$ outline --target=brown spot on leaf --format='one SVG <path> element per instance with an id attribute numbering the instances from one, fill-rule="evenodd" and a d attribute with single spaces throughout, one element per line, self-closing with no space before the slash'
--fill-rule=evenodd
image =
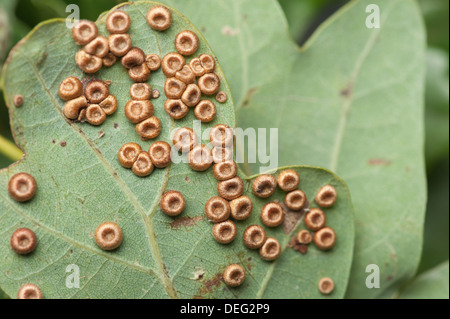
<path id="1" fill-rule="evenodd" d="M 39 59 L 36 64 L 39 68 L 40 67 L 42 63 L 46 60 L 47 56 L 47 53 L 44 51 L 41 55 Z"/>
<path id="2" fill-rule="evenodd" d="M 391 281 L 393 278 L 394 277 L 390 275 L 386 278 L 388 280 L 386 281 Z"/>
<path id="3" fill-rule="evenodd" d="M 302 244 L 300 244 L 297 240 L 296 236 L 294 236 L 289 243 L 288 246 L 292 248 L 297 251 L 298 251 L 303 254 L 306 254 L 308 251 L 308 245 Z"/>
<path id="4" fill-rule="evenodd" d="M 62 141 L 61 143 L 60 141 L 60 146 L 62 147 L 66 147 L 67 146 L 67 142 L 66 141 Z"/>
<path id="5" fill-rule="evenodd" d="M 100 139 L 104 137 L 105 136 L 105 132 L 102 130 L 98 132 L 98 138 Z"/>
<path id="6" fill-rule="evenodd" d="M 308 199 L 307 198 L 304 207 L 299 211 L 293 211 L 288 208 L 285 204 L 284 202 L 280 202 L 280 204 L 284 210 L 286 214 L 283 222 L 282 225 L 283 230 L 285 234 L 290 234 L 296 227 L 308 208 L 310 203 Z"/>
<path id="7" fill-rule="evenodd" d="M 190 182 L 190 178 L 188 177 L 186 177 L 185 180 L 188 184 Z"/>
<path id="8" fill-rule="evenodd" d="M 223 274 L 221 273 L 217 273 L 213 278 L 208 280 L 204 280 L 202 283 L 203 285 L 200 290 L 199 293 L 201 295 L 205 295 L 209 293 L 213 293 L 214 291 L 215 290 L 221 286 L 223 279 Z"/>
<path id="9" fill-rule="evenodd" d="M 372 166 L 388 166 L 392 164 L 392 161 L 379 158 L 373 158 L 368 161 L 368 164 Z"/>
<path id="10" fill-rule="evenodd" d="M 301 243 L 298 247 L 298 251 L 303 254 L 306 254 L 308 251 L 308 245 L 302 244 Z"/>
<path id="11" fill-rule="evenodd" d="M 258 88 L 253 88 L 249 90 L 242 104 L 242 107 L 247 107 L 250 103 L 253 96 L 258 90 Z"/>
<path id="12" fill-rule="evenodd" d="M 181 226 L 187 227 L 188 226 L 193 226 L 200 221 L 201 221 L 205 218 L 202 216 L 197 216 L 193 217 L 181 217 L 176 219 L 172 222 L 170 224 L 171 229 L 174 230 L 179 230 Z"/>
<path id="13" fill-rule="evenodd" d="M 118 123 L 114 123 L 114 129 L 116 129 L 120 126 L 119 125 Z"/>
<path id="14" fill-rule="evenodd" d="M 342 89 L 340 93 L 341 95 L 342 96 L 348 98 L 352 95 L 353 91 L 353 83 L 351 82 L 349 82 L 346 88 Z"/>

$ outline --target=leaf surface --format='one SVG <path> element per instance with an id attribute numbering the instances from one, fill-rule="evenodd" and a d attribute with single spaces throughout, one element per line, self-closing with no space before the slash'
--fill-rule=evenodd
<path id="1" fill-rule="evenodd" d="M 257 7 L 253 0 L 236 0 L 205 3 L 201 0 L 175 1 L 166 1 L 180 10 L 202 30 L 219 58 L 228 77 L 238 112 L 237 125 L 241 127 L 279 128 L 279 165 L 301 164 L 322 166 L 338 173 L 349 185 L 355 208 L 356 234 L 355 254 L 348 296 L 354 298 L 375 297 L 391 286 L 403 282 L 414 274 L 420 258 L 426 197 L 426 187 L 423 150 L 424 137 L 423 110 L 425 67 L 425 37 L 423 23 L 417 4 L 412 0 L 374 1 L 352 1 L 321 25 L 305 46 L 299 49 L 291 40 L 285 18 L 277 2 L 269 0 L 259 1 Z M 367 264 L 378 264 L 381 271 L 381 289 L 367 289 L 365 284 Z M 366 28 L 366 8 L 371 3 L 380 7 L 381 29 Z M 261 163 L 243 166 L 243 171 L 257 173 Z"/>
<path id="2" fill-rule="evenodd" d="M 204 216 L 204 203 L 216 193 L 216 182 L 211 171 L 195 173 L 185 164 L 172 164 L 169 168 L 154 171 L 149 178 L 139 178 L 119 165 L 116 153 L 125 142 L 137 142 L 146 150 L 152 142 L 139 141 L 135 128 L 125 117 L 123 107 L 129 99 L 129 89 L 132 83 L 120 63 L 97 74 L 100 79 L 111 81 L 110 91 L 118 98 L 119 110 L 100 127 L 66 121 L 62 113 L 63 102 L 57 95 L 60 82 L 68 76 L 86 77 L 76 66 L 74 58 L 77 48 L 63 20 L 55 20 L 41 24 L 13 50 L 3 74 L 5 97 L 12 116 L 12 126 L 16 141 L 26 152 L 26 159 L 0 171 L 0 231 L 3 235 L 0 244 L 0 286 L 10 296 L 15 296 L 20 286 L 27 282 L 39 284 L 46 298 L 299 298 L 320 298 L 316 283 L 324 276 L 332 277 L 337 285 L 332 298 L 343 298 L 350 271 L 354 241 L 353 210 L 349 192 L 343 181 L 330 172 L 320 168 L 295 166 L 302 179 L 300 186 L 311 200 L 311 207 L 316 205 L 312 200 L 321 185 L 332 184 L 337 188 L 339 199 L 335 206 L 326 210 L 327 224 L 336 230 L 338 241 L 332 251 L 324 253 L 311 246 L 307 254 L 303 255 L 287 246 L 292 237 L 303 225 L 300 213 L 290 214 L 291 226 L 267 230 L 268 234 L 279 239 L 284 249 L 280 259 L 271 263 L 262 261 L 257 252 L 246 249 L 242 241 L 243 229 L 252 224 L 260 224 L 259 211 L 266 202 L 251 195 L 250 179 L 239 173 L 245 180 L 245 191 L 254 201 L 254 210 L 251 218 L 244 222 L 238 222 L 238 236 L 232 244 L 225 246 L 218 244 L 212 237 L 212 225 Z M 130 32 L 134 45 L 142 48 L 146 54 L 155 53 L 161 56 L 174 51 L 173 39 L 178 32 L 185 29 L 194 30 L 200 37 L 199 53 L 213 53 L 200 33 L 185 17 L 173 10 L 174 21 L 171 29 L 162 33 L 152 32 L 145 20 L 146 11 L 156 3 L 139 2 L 118 7 L 130 15 L 132 22 Z M 37 179 L 38 191 L 34 199 L 26 204 L 15 203 L 7 194 L 8 179 L 17 172 L 29 172 Z M 124 241 L 117 251 L 105 252 L 98 248 L 93 237 L 96 227 L 104 221 L 116 221 L 124 231 Z M 39 240 L 38 248 L 29 256 L 17 256 L 9 247 L 9 236 L 18 227 L 28 227 L 35 231 Z M 186 197 L 187 207 L 181 216 L 174 219 L 163 214 L 159 207 L 160 196 L 167 190 L 178 190 Z M 170 130 L 185 126 L 192 127 L 193 113 L 180 121 L 172 121 L 163 109 L 164 95 L 154 101 L 156 115 L 161 119 L 163 129 L 157 140 L 169 141 Z M 218 116 L 207 128 L 219 123 L 235 126 L 235 112 L 231 92 L 219 65 L 215 70 L 223 80 L 222 88 L 230 97 L 226 104 L 217 104 Z M 230 263 L 241 263 L 248 273 L 245 283 L 239 288 L 226 288 L 220 276 Z M 77 265 L 80 269 L 80 289 L 66 287 L 68 265 Z M 162 93 L 165 76 L 157 70 L 148 82 Z M 21 108 L 11 107 L 15 94 L 22 94 L 26 101 Z M 106 35 L 103 14 L 97 23 L 101 34 Z M 284 193 L 278 191 L 270 200 L 284 200 Z"/>

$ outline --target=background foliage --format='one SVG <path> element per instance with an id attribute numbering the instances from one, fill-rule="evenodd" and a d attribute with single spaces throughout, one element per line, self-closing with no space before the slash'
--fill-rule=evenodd
<path id="1" fill-rule="evenodd" d="M 449 128 L 449 101 L 448 52 L 449 48 L 448 33 L 448 1 L 436 0 L 421 0 L 419 2 L 424 19 L 426 23 L 428 39 L 426 90 L 426 141 L 425 150 L 428 178 L 428 203 L 426 216 L 423 253 L 419 269 L 419 274 L 444 262 L 435 272 L 440 273 L 447 267 L 448 278 L 448 263 L 444 264 L 449 255 L 449 201 L 448 196 L 449 180 L 449 142 L 448 138 Z M 49 18 L 66 16 L 65 6 L 74 0 L 0 0 L 0 60 L 1 65 L 9 49 L 38 23 Z M 300 45 L 305 43 L 315 29 L 327 18 L 343 5 L 347 1 L 323 0 L 279 0 L 288 20 L 291 36 Z M 87 0 L 76 1 L 80 7 L 82 18 L 96 20 L 99 14 L 122 1 L 102 0 L 93 1 Z M 3 99 L 0 99 L 0 135 L 11 140 L 8 116 Z M 432 286 L 423 283 L 434 276 L 424 275 L 416 280 L 422 284 L 413 283 L 413 287 L 430 290 Z M 396 287 L 393 291 L 387 292 L 382 297 L 398 296 L 403 289 L 411 296 L 411 288 Z M 0 149 L 0 168 L 12 163 L 13 159 L 3 155 Z"/>

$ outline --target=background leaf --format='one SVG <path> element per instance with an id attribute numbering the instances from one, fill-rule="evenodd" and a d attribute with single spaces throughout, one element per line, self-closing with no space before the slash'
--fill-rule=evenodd
<path id="1" fill-rule="evenodd" d="M 428 41 L 429 44 L 434 47 L 438 47 L 448 52 L 449 50 L 449 1 L 433 0 L 419 0 L 419 4 L 423 13 L 427 27 Z"/>
<path id="2" fill-rule="evenodd" d="M 0 242 L 0 286 L 11 296 L 15 296 L 18 288 L 26 282 L 39 283 L 46 298 L 144 298 L 191 297 L 246 298 L 262 297 L 277 298 L 320 298 L 316 283 L 323 275 L 335 279 L 336 288 L 331 298 L 344 297 L 350 271 L 354 240 L 353 211 L 348 189 L 340 179 L 328 171 L 312 167 L 296 167 L 302 178 L 301 186 L 311 200 L 321 185 L 332 184 L 337 188 L 339 200 L 333 208 L 327 210 L 327 221 L 338 233 L 338 242 L 332 251 L 323 253 L 311 246 L 307 255 L 302 255 L 287 246 L 295 232 L 304 226 L 300 221 L 294 229 L 280 227 L 267 233 L 279 239 L 285 250 L 280 259 L 272 263 L 262 262 L 256 252 L 245 249 L 241 237 L 242 232 L 249 224 L 260 223 L 258 213 L 267 200 L 252 198 L 255 204 L 253 216 L 238 226 L 240 236 L 229 246 L 218 245 L 212 238 L 211 225 L 203 216 L 204 203 L 215 194 L 216 182 L 211 172 L 195 173 L 186 165 L 174 165 L 164 170 L 156 170 L 149 178 L 141 179 L 121 167 L 116 158 L 118 150 L 125 142 L 138 141 L 134 126 L 125 119 L 123 106 L 129 99 L 130 80 L 119 63 L 110 69 L 104 69 L 97 75 L 104 80 L 111 80 L 110 90 L 118 99 L 121 108 L 100 127 L 96 127 L 69 122 L 62 115 L 63 102 L 57 96 L 59 84 L 68 75 L 84 77 L 73 61 L 77 48 L 62 20 L 43 23 L 19 46 L 11 54 L 11 60 L 4 72 L 5 98 L 9 106 L 15 94 L 22 93 L 26 101 L 21 108 L 10 108 L 16 140 L 28 152 L 25 160 L 0 171 L 0 232 L 6 234 Z M 145 51 L 164 55 L 174 50 L 173 39 L 180 30 L 195 28 L 183 17 L 175 13 L 172 28 L 163 33 L 152 32 L 145 22 L 145 15 L 152 3 L 144 2 L 121 7 L 133 18 L 130 33 L 134 44 Z M 6 192 L 9 177 L 20 171 L 30 172 L 36 177 L 39 187 L 36 197 L 29 203 L 19 204 L 12 201 Z M 117 251 L 105 252 L 98 249 L 92 237 L 97 225 L 108 220 L 118 222 L 124 231 L 125 241 Z M 23 226 L 33 228 L 39 239 L 37 250 L 29 257 L 16 256 L 9 247 L 9 235 L 15 229 Z M 181 217 L 172 220 L 159 210 L 159 199 L 164 190 L 178 190 L 186 196 L 187 208 Z M 227 289 L 219 277 L 229 263 L 241 263 L 247 270 L 248 276 L 244 285 L 236 289 Z M 193 113 L 182 121 L 172 122 L 163 109 L 164 97 L 154 100 L 156 114 L 163 122 L 163 130 L 159 138 L 167 141 L 172 128 L 192 125 Z M 222 88 L 230 98 L 226 104 L 218 105 L 218 117 L 206 128 L 221 122 L 234 127 L 234 104 L 223 73 L 218 66 L 218 74 L 224 79 Z M 65 287 L 66 265 L 79 264 L 82 276 L 81 289 L 72 290 Z M 150 84 L 162 93 L 164 77 L 159 70 L 151 75 Z M 203 38 L 198 54 L 211 51 Z M 278 191 L 271 199 L 283 200 L 284 193 Z M 98 27 L 105 35 L 103 14 Z M 139 141 L 145 150 L 152 143 Z M 251 184 L 246 181 L 245 185 L 247 194 Z M 296 221 L 302 216 L 295 212 Z"/>
<path id="3" fill-rule="evenodd" d="M 7 53 L 10 49 L 12 45 L 25 35 L 27 31 L 22 34 L 20 33 L 25 30 L 15 17 L 14 12 L 17 1 L 15 0 L 0 0 L 0 70 L 2 67 Z M 0 97 L 0 141 L 2 138 L 7 141 L 12 141 L 11 131 L 9 125 L 9 117 L 6 106 L 3 99 Z M 2 146 L 0 146 L 0 169 L 13 163 L 13 159 L 3 154 L 4 150 Z M 0 94 L 2 89 L 0 84 Z M 16 36 L 21 35 L 19 38 Z"/>
<path id="4" fill-rule="evenodd" d="M 8 10 L 2 2 L 0 5 L 0 59 L 1 63 L 0 64 L 0 68 L 3 64 L 3 61 L 4 57 L 7 53 L 9 46 L 11 30 L 10 29 L 9 19 L 10 13 L 6 11 Z"/>
<path id="5" fill-rule="evenodd" d="M 449 23 L 449 3 L 445 1 L 433 0 L 428 1 L 422 0 L 420 2 L 427 28 L 427 36 L 429 48 L 427 53 L 426 112 L 425 116 L 426 132 L 426 158 L 428 174 L 428 192 L 429 196 L 424 233 L 424 242 L 423 253 L 419 269 L 419 273 L 431 268 L 448 259 L 449 255 L 449 199 L 448 195 L 449 183 L 449 142 L 448 138 L 449 132 L 449 92 L 448 88 L 449 78 L 448 68 L 449 60 L 449 33 L 448 29 Z"/>
<path id="6" fill-rule="evenodd" d="M 303 45 L 318 27 L 329 17 L 341 7 L 346 4 L 349 0 L 278 0 L 286 16 L 289 27 L 289 31 L 293 38 L 299 45 Z"/>
<path id="7" fill-rule="evenodd" d="M 429 189 L 429 196 L 427 206 L 427 210 L 424 234 L 424 245 L 422 258 L 419 269 L 419 273 L 432 268 L 448 259 L 449 255 L 449 213 L 450 209 L 449 204 L 449 179 L 441 176 L 449 176 L 449 162 L 447 161 L 440 164 L 430 176 L 428 181 Z"/>
<path id="8" fill-rule="evenodd" d="M 314 163 L 336 171 L 343 176 L 351 189 L 356 215 L 356 246 L 348 297 L 375 297 L 398 282 L 403 282 L 414 274 L 420 257 L 426 195 L 423 153 L 423 88 L 425 52 L 425 41 L 423 25 L 417 5 L 412 1 L 353 1 L 324 23 L 301 50 L 294 45 L 286 31 L 287 27 L 284 16 L 275 2 L 267 0 L 255 9 L 254 1 L 230 1 L 220 6 L 192 1 L 169 1 L 202 29 L 220 59 L 229 79 L 238 108 L 238 127 L 279 127 L 279 156 L 281 166 L 299 162 L 306 164 Z M 382 273 L 381 289 L 367 289 L 365 285 L 365 267 L 372 263 L 379 264 Z M 378 4 L 382 13 L 382 29 L 366 29 L 366 6 L 370 3 Z M 258 164 L 243 168 L 247 172 L 254 172 L 259 168 Z M 261 15 L 266 22 L 261 23 Z"/>
<path id="9" fill-rule="evenodd" d="M 434 48 L 430 48 L 427 52 L 427 66 L 426 89 L 426 111 L 425 115 L 426 127 L 426 156 L 428 169 L 432 170 L 443 160 L 448 158 L 449 148 L 449 67 L 448 52 Z"/>
<path id="10" fill-rule="evenodd" d="M 448 52 L 449 44 L 449 2 L 437 0 L 420 0 L 419 2 L 426 25 L 428 46 L 427 57 L 426 98 L 425 126 L 426 130 L 425 154 L 428 177 L 427 183 L 429 187 L 428 194 L 428 202 L 424 235 L 424 244 L 419 273 L 431 268 L 443 261 L 448 259 L 448 245 L 442 243 L 448 242 L 449 229 L 448 216 L 449 206 L 448 189 L 449 177 L 448 173 L 449 129 L 449 100 L 448 88 L 449 84 L 448 65 L 449 56 Z M 317 27 L 317 23 L 324 21 L 332 12 L 333 7 L 326 1 L 321 2 L 310 0 L 279 0 L 288 19 L 290 32 L 299 45 L 304 44 L 304 39 L 310 36 L 310 32 Z"/>
<path id="11" fill-rule="evenodd" d="M 399 297 L 401 299 L 449 299 L 449 262 L 447 261 L 440 265 L 424 273 L 417 278 L 404 289 L 401 293 Z"/>

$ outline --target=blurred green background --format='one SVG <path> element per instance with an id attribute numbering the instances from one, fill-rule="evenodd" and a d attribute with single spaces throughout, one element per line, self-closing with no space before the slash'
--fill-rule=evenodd
<path id="1" fill-rule="evenodd" d="M 422 259 L 419 268 L 419 274 L 449 259 L 449 71 L 449 2 L 445 0 L 419 0 L 427 30 L 428 38 L 426 93 L 426 108 L 425 112 L 426 138 L 425 153 L 426 157 L 428 180 L 428 202 L 424 235 L 424 243 Z M 67 17 L 66 6 L 71 3 L 77 3 L 80 8 L 81 18 L 95 20 L 100 13 L 123 1 L 108 0 L 0 0 L 0 67 L 2 66 L 9 50 L 35 26 L 41 21 L 57 17 Z M 334 0 L 279 0 L 288 20 L 290 32 L 295 42 L 302 45 L 320 24 L 348 1 Z M 13 162 L 14 154 L 6 155 L 5 148 L 12 139 L 8 113 L 3 98 L 0 98 L 0 168 L 6 167 Z"/>

